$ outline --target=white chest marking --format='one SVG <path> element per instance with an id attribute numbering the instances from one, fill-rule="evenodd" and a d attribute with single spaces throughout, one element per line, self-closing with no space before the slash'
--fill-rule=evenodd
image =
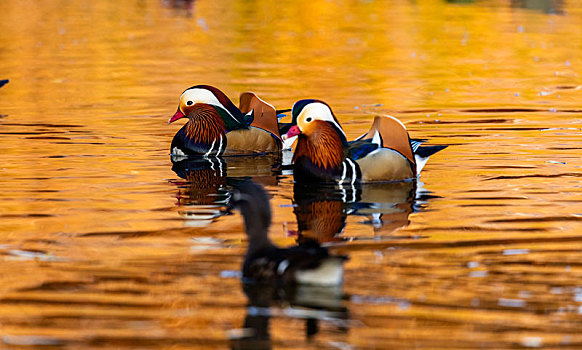
<path id="1" fill-rule="evenodd" d="M 352 171 L 352 175 L 350 184 L 353 185 L 356 180 L 357 173 L 356 172 L 356 167 L 354 163 L 351 159 L 347 158 L 346 157 L 346 161 L 351 165 Z"/>
<path id="2" fill-rule="evenodd" d="M 186 155 L 182 150 L 177 147 L 174 147 L 172 150 L 171 154 L 175 156 L 186 156 Z"/>
<path id="3" fill-rule="evenodd" d="M 340 180 L 339 179 L 339 184 L 342 184 L 344 182 L 346 175 L 347 171 L 346 169 L 347 165 L 344 161 L 342 164 L 342 176 Z"/>
<path id="4" fill-rule="evenodd" d="M 224 136 L 220 135 L 220 141 L 217 153 L 217 155 L 221 154 L 223 145 L 223 137 Z"/>
<path id="5" fill-rule="evenodd" d="M 280 263 L 279 264 L 277 270 L 277 274 L 280 275 L 281 275 L 285 272 L 289 265 L 289 261 L 288 260 L 284 260 Z"/>

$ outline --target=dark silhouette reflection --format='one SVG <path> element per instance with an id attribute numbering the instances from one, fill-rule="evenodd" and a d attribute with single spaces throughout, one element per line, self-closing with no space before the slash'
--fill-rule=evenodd
<path id="1" fill-rule="evenodd" d="M 162 3 L 167 7 L 177 10 L 181 11 L 185 11 L 187 16 L 190 17 L 192 16 L 194 9 L 194 5 L 196 1 L 197 0 L 162 0 Z"/>
<path id="2" fill-rule="evenodd" d="M 553 14 L 564 14 L 564 0 L 511 0 L 511 6 L 517 8 L 521 8 L 540 11 L 544 13 Z"/>
<path id="3" fill-rule="evenodd" d="M 511 0 L 511 7 L 516 8 L 520 8 L 539 11 L 549 14 L 564 14 L 564 0 Z M 478 1 L 472 0 L 445 0 L 446 3 L 457 4 L 473 4 Z"/>
<path id="4" fill-rule="evenodd" d="M 295 213 L 298 225 L 298 232 L 290 232 L 298 234 L 298 241 L 300 242 L 305 239 L 315 239 L 320 242 L 339 241 L 350 238 L 341 236 L 348 215 L 359 215 L 368 218 L 363 223 L 372 224 L 376 235 L 388 234 L 397 229 L 409 225 L 408 216 L 420 206 L 420 199 L 427 200 L 427 194 L 417 193 L 417 181 L 401 181 L 399 182 L 366 184 L 356 185 L 330 185 L 295 183 L 294 190 Z"/>
<path id="5" fill-rule="evenodd" d="M 179 215 L 186 220 L 186 226 L 205 226 L 209 224 L 215 219 L 225 214 L 224 209 L 229 193 L 227 186 L 227 179 L 231 177 L 248 177 L 264 185 L 277 185 L 276 175 L 280 173 L 280 158 L 276 155 L 258 156 L 207 157 L 172 157 L 172 169 L 182 180 L 174 180 L 170 181 L 179 188 L 176 196 Z"/>
<path id="6" fill-rule="evenodd" d="M 338 332 L 347 333 L 349 312 L 344 303 L 345 298 L 341 286 L 286 285 L 247 283 L 242 283 L 243 290 L 248 299 L 247 311 L 242 329 L 231 333 L 231 349 L 272 349 L 269 325 L 271 318 L 275 316 L 285 316 L 294 318 L 305 319 L 304 330 L 294 329 L 288 331 L 304 332 L 306 338 L 313 337 L 319 332 L 319 322 L 330 322 L 336 325 Z"/>

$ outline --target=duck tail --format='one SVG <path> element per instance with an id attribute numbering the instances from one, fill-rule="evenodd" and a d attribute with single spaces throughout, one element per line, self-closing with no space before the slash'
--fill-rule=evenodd
<path id="1" fill-rule="evenodd" d="M 428 160 L 430 156 L 448 147 L 448 145 L 438 145 L 436 146 L 426 146 L 418 147 L 414 153 L 417 169 L 417 177 L 421 171 L 424 167 Z"/>

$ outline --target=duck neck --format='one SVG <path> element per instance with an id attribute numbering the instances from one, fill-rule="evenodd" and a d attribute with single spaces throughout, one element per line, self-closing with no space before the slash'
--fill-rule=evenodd
<path id="1" fill-rule="evenodd" d="M 258 203 L 254 202 L 253 203 L 247 202 L 241 208 L 241 212 L 244 218 L 245 228 L 248 238 L 248 245 L 247 256 L 250 256 L 261 250 L 272 248 L 274 246 L 268 237 L 268 231 L 270 224 L 270 211 L 268 212 L 263 208 L 259 208 Z"/>
<path id="2" fill-rule="evenodd" d="M 310 134 L 300 134 L 299 137 L 296 150 L 293 159 L 294 162 L 301 157 L 307 157 L 317 167 L 323 170 L 331 171 L 341 166 L 344 157 L 343 148 L 345 140 L 330 123 L 322 121 L 313 121 L 318 124 Z"/>
<path id="3" fill-rule="evenodd" d="M 202 104 L 197 104 L 195 109 L 192 110 L 188 116 L 189 120 L 186 126 L 186 134 L 197 143 L 202 144 L 211 145 L 216 140 L 225 136 L 226 130 L 225 125 L 223 120 L 217 112 L 215 108 L 210 105 Z"/>

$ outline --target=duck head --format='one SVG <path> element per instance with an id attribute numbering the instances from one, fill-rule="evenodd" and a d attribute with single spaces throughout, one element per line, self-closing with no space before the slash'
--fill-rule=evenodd
<path id="1" fill-rule="evenodd" d="M 300 118 L 301 119 L 306 120 L 307 118 L 311 118 L 311 120 L 317 120 L 326 121 L 334 125 L 337 130 L 344 138 L 346 137 L 341 125 L 328 104 L 323 101 L 315 99 L 304 99 L 296 102 L 292 108 L 292 125 L 297 125 Z M 288 138 L 293 136 L 287 134 Z"/>
<path id="2" fill-rule="evenodd" d="M 169 124 L 179 119 L 192 116 L 202 109 L 208 109 L 208 106 L 212 106 L 219 114 L 223 118 L 227 124 L 230 119 L 237 122 L 240 117 L 241 113 L 238 109 L 223 92 L 216 88 L 208 85 L 196 85 L 185 90 L 180 97 L 177 111 L 168 121 Z"/>
<path id="3" fill-rule="evenodd" d="M 321 170 L 329 170 L 338 168 L 341 164 L 344 157 L 343 147 L 347 142 L 345 135 L 337 119 L 329 106 L 325 102 L 317 100 L 302 100 L 293 105 L 293 119 L 295 124 L 291 127 L 286 135 L 289 137 L 299 136 L 297 147 L 294 154 L 293 161 L 296 162 L 302 157 L 309 160 L 313 165 Z"/>

